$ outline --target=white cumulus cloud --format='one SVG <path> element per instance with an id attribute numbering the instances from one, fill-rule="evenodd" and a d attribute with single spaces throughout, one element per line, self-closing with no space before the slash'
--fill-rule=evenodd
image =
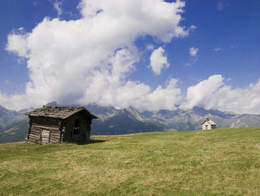
<path id="1" fill-rule="evenodd" d="M 196 56 L 198 51 L 198 48 L 191 47 L 189 50 L 190 55 L 192 56 Z"/>
<path id="2" fill-rule="evenodd" d="M 213 75 L 206 80 L 202 81 L 196 85 L 188 88 L 187 93 L 187 97 L 186 95 L 187 102 L 181 105 L 182 108 L 191 108 L 195 106 L 199 106 L 203 107 L 207 109 L 217 109 L 223 111 L 233 111 L 239 113 L 249 113 L 260 114 L 260 80 L 255 84 L 251 84 L 245 88 L 240 88 L 232 89 L 232 87 L 224 84 L 224 78 L 220 75 Z"/>
<path id="3" fill-rule="evenodd" d="M 161 70 L 164 68 L 168 68 L 170 65 L 167 60 L 167 58 L 168 57 L 164 56 L 164 49 L 162 47 L 158 47 L 160 48 L 154 50 L 150 57 L 150 64 L 154 73 L 157 75 L 161 74 Z"/>
<path id="4" fill-rule="evenodd" d="M 175 86 L 176 82 L 173 78 L 165 88 L 160 86 L 154 91 L 146 84 L 135 81 L 129 81 L 128 76 L 135 71 L 135 67 L 140 58 L 139 53 L 134 43 L 139 36 L 149 35 L 165 43 L 170 42 L 172 38 L 188 36 L 188 32 L 178 24 L 182 19 L 181 14 L 185 3 L 178 0 L 172 3 L 167 3 L 160 0 L 82 0 L 79 7 L 82 17 L 77 20 L 64 21 L 57 18 L 53 19 L 45 18 L 30 32 L 26 33 L 18 31 L 9 34 L 6 50 L 14 53 L 23 58 L 27 58 L 27 66 L 30 78 L 26 85 L 26 92 L 21 95 L 15 95 L 9 96 L 0 93 L 0 104 L 10 109 L 20 109 L 33 106 L 37 107 L 41 105 L 54 100 L 61 104 L 78 104 L 85 105 L 91 103 L 96 103 L 102 105 L 111 105 L 120 108 L 130 105 L 143 109 L 149 109 L 153 110 L 163 108 L 173 108 L 175 103 L 179 100 L 180 89 Z M 62 12 L 61 5 L 56 1 L 55 7 L 60 15 Z M 163 49 L 157 49 L 160 55 Z M 162 65 L 168 67 L 167 61 Z M 162 55 L 158 58 L 165 59 Z"/>

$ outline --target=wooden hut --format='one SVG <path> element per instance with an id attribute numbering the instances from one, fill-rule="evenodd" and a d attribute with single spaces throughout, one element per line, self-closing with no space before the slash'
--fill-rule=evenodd
<path id="1" fill-rule="evenodd" d="M 206 117 L 203 123 L 202 124 L 202 130 L 206 130 L 215 129 L 216 128 L 216 124 L 211 120 L 208 120 L 210 119 Z"/>
<path id="2" fill-rule="evenodd" d="M 71 142 L 84 141 L 88 142 L 90 137 L 92 119 L 96 119 L 97 117 L 93 115 L 87 110 L 83 107 L 67 107 L 47 106 L 43 106 L 43 107 L 23 114 L 28 115 L 29 119 L 29 126 L 27 135 L 26 140 L 29 142 L 56 143 L 63 142 Z"/>

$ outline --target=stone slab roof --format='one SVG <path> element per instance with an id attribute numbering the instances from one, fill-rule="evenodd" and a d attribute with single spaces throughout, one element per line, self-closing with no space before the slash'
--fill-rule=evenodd
<path id="1" fill-rule="evenodd" d="M 86 112 L 87 113 L 93 117 L 91 118 L 97 118 L 97 117 L 93 115 L 87 110 L 83 107 L 65 107 L 51 106 L 47 106 L 45 105 L 41 108 L 39 108 L 29 112 L 24 113 L 24 115 L 32 116 L 37 117 L 47 117 L 54 118 L 65 119 L 72 115 L 77 113 L 78 112 L 85 110 Z"/>

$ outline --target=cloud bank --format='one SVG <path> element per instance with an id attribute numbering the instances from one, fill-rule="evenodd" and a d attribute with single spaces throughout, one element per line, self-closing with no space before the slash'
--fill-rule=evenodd
<path id="1" fill-rule="evenodd" d="M 182 108 L 191 108 L 195 106 L 199 106 L 203 107 L 207 109 L 217 109 L 223 111 L 232 111 L 238 113 L 247 113 L 260 114 L 260 80 L 255 84 L 251 84 L 247 87 L 243 89 L 241 88 L 232 89 L 232 86 L 225 85 L 224 78 L 220 75 L 213 75 L 206 80 L 202 81 L 196 85 L 188 88 L 187 93 L 187 97 L 186 95 L 187 102 L 181 105 Z"/>
<path id="2" fill-rule="evenodd" d="M 82 16 L 79 20 L 62 21 L 58 18 L 50 19 L 46 17 L 31 32 L 15 31 L 8 35 L 7 51 L 15 53 L 17 56 L 26 58 L 30 79 L 26 85 L 26 94 L 9 96 L 2 94 L 0 104 L 11 109 L 20 109 L 33 106 L 38 106 L 54 100 L 61 104 L 79 104 L 84 105 L 88 104 L 109 105 L 121 108 L 131 105 L 141 110 L 174 109 L 177 101 L 179 101 L 180 89 L 176 87 L 177 79 L 170 79 L 164 89 L 161 85 L 154 91 L 146 84 L 135 81 L 128 80 L 128 76 L 135 71 L 136 65 L 140 58 L 140 53 L 134 43 L 138 37 L 149 35 L 164 43 L 168 43 L 174 38 L 187 36 L 189 34 L 178 24 L 182 19 L 181 14 L 185 3 L 178 0 L 174 3 L 167 3 L 160 0 L 82 0 L 78 7 Z M 163 48 L 154 51 L 154 55 L 158 52 L 160 61 L 155 65 L 152 59 L 152 66 L 158 75 L 163 67 L 169 66 L 163 55 Z M 55 3 L 59 18 L 62 13 L 61 4 Z"/>
<path id="3" fill-rule="evenodd" d="M 260 80 L 255 84 L 251 84 L 247 87 L 234 89 L 224 83 L 224 78 L 220 75 L 214 75 L 187 89 L 186 101 L 183 103 L 180 89 L 177 85 L 178 80 L 173 78 L 167 80 L 164 87 L 160 85 L 154 90 L 147 84 L 137 81 L 133 81 L 128 78 L 136 69 L 137 64 L 142 57 L 142 52 L 138 51 L 135 42 L 139 37 L 150 36 L 163 45 L 170 42 L 174 38 L 186 37 L 190 31 L 197 28 L 192 26 L 186 30 L 178 24 L 182 19 L 181 15 L 184 2 L 167 3 L 160 0 L 82 0 L 78 8 L 82 16 L 80 19 L 67 21 L 59 20 L 62 13 L 62 4 L 56 4 L 56 8 L 59 18 L 51 19 L 47 17 L 30 32 L 25 33 L 22 27 L 8 34 L 8 42 L 6 46 L 6 50 L 14 53 L 19 57 L 26 59 L 30 80 L 26 85 L 26 90 L 24 94 L 8 96 L 0 91 L 0 105 L 10 109 L 17 110 L 30 107 L 37 107 L 52 101 L 56 101 L 60 104 L 77 104 L 81 105 L 96 104 L 103 106 L 113 106 L 117 108 L 123 108 L 130 105 L 142 111 L 147 110 L 157 111 L 161 109 L 175 110 L 175 104 L 182 102 L 181 108 L 191 108 L 195 106 L 201 106 L 207 109 L 218 109 L 224 111 L 233 111 L 239 113 L 260 113 Z M 152 44 L 146 46 L 147 50 L 153 50 L 151 57 L 151 67 L 155 74 L 159 75 L 163 69 L 169 67 L 164 49 L 160 47 L 156 49 Z M 190 56 L 196 56 L 199 48 L 190 48 Z"/>

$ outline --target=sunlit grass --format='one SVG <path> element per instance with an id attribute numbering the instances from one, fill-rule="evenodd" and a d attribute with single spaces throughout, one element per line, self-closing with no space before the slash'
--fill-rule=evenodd
<path id="1" fill-rule="evenodd" d="M 92 137 L 93 143 L 86 145 L 67 144 L 53 145 L 47 145 L 20 143 L 4 144 L 0 145 L 0 195 L 259 195 L 260 191 L 260 128 L 236 128 L 234 129 L 220 129 L 207 131 L 156 133 L 146 133 L 133 135 Z"/>

